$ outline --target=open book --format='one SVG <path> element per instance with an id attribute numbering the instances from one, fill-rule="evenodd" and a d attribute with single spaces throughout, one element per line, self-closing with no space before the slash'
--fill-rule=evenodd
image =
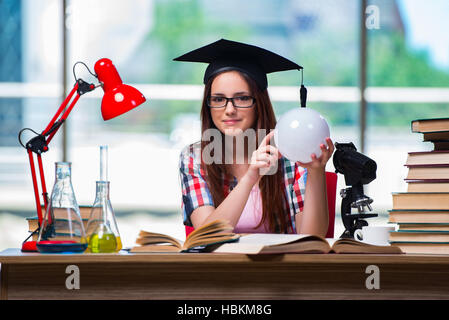
<path id="1" fill-rule="evenodd" d="M 135 242 L 141 246 L 135 246 L 129 251 L 133 253 L 160 252 L 198 252 L 206 250 L 211 251 L 222 243 L 233 242 L 239 239 L 240 235 L 232 232 L 233 227 L 223 220 L 217 220 L 196 229 L 188 235 L 185 241 L 183 242 L 170 236 L 163 234 L 144 231 L 140 231 L 138 238 Z"/>
<path id="2" fill-rule="evenodd" d="M 314 235 L 292 234 L 276 234 L 262 233 L 244 234 L 240 235 L 229 232 L 233 229 L 230 225 L 223 221 L 215 221 L 193 231 L 184 242 L 163 234 L 141 231 L 136 242 L 141 245 L 133 248 L 129 251 L 133 253 L 160 252 L 203 252 L 226 253 L 255 254 L 309 253 L 330 253 L 353 254 L 357 253 L 376 254 L 398 254 L 403 253 L 399 247 L 395 246 L 380 246 L 372 245 L 357 241 L 353 239 L 327 239 Z"/>
<path id="3" fill-rule="evenodd" d="M 223 244 L 213 251 L 217 253 L 231 253 L 254 254 L 298 253 L 361 253 L 384 254 L 398 254 L 402 253 L 400 248 L 393 246 L 379 246 L 363 243 L 353 239 L 327 239 L 313 235 L 289 234 L 259 234 L 255 233 L 251 234 L 242 235 L 238 243 L 231 243 Z"/>

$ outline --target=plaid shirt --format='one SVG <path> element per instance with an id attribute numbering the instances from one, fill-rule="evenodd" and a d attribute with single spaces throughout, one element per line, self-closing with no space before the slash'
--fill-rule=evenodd
<path id="1" fill-rule="evenodd" d="M 185 225 L 192 226 L 190 218 L 191 214 L 196 208 L 207 205 L 214 206 L 213 198 L 205 180 L 205 174 L 203 168 L 201 168 L 201 147 L 200 142 L 186 146 L 181 152 L 179 165 L 182 194 L 182 204 L 183 220 Z M 287 233 L 296 233 L 295 220 L 295 215 L 303 210 L 306 180 L 307 178 L 307 170 L 299 166 L 294 162 L 282 157 L 280 162 L 284 175 L 284 190 L 285 200 L 284 207 L 289 209 L 284 211 L 286 215 L 286 221 L 290 222 Z M 223 177 L 224 194 L 227 196 L 237 184 L 236 177 L 232 180 Z"/>

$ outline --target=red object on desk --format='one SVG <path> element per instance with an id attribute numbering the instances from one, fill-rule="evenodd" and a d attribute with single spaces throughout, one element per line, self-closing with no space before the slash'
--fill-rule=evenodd
<path id="1" fill-rule="evenodd" d="M 328 229 L 326 234 L 326 238 L 334 238 L 335 212 L 336 198 L 337 178 L 337 174 L 333 172 L 326 172 L 326 176 L 327 198 L 328 202 L 329 220 L 329 224 Z M 187 236 L 194 231 L 194 228 L 189 226 L 185 226 L 186 236 Z"/>
<path id="2" fill-rule="evenodd" d="M 21 251 L 24 252 L 36 252 L 37 250 L 37 241 L 27 241 L 22 244 L 22 248 Z"/>
<path id="3" fill-rule="evenodd" d="M 39 190 L 34 162 L 33 153 L 37 155 L 42 192 L 45 210 L 48 210 L 48 195 L 46 186 L 41 154 L 49 150 L 48 146 L 54 136 L 62 125 L 66 120 L 77 102 L 82 95 L 93 90 L 99 86 L 103 87 L 105 93 L 102 102 L 102 114 L 104 120 L 108 120 L 127 112 L 146 101 L 145 97 L 136 89 L 123 83 L 115 67 L 110 59 L 104 58 L 97 61 L 95 65 L 95 70 L 98 74 L 93 74 L 89 71 L 93 76 L 97 77 L 100 83 L 99 85 L 90 84 L 81 79 L 74 78 L 76 82 L 70 93 L 64 100 L 50 122 L 42 133 L 38 134 L 23 145 L 20 139 L 22 132 L 26 130 L 33 130 L 26 128 L 21 130 L 19 134 L 19 141 L 23 147 L 27 149 L 32 176 L 38 222 L 41 228 L 43 220 Z M 25 241 L 22 245 L 22 251 L 37 251 L 36 245 L 36 241 Z M 72 99 L 72 101 L 68 107 L 67 106 Z"/>

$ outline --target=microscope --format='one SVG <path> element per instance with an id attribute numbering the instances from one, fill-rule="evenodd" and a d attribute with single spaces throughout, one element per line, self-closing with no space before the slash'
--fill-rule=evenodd
<path id="1" fill-rule="evenodd" d="M 336 150 L 333 157 L 333 163 L 337 173 L 343 174 L 347 188 L 341 190 L 340 194 L 342 198 L 341 209 L 341 215 L 345 230 L 339 238 L 354 238 L 354 233 L 356 229 L 360 229 L 369 223 L 363 219 L 379 216 L 373 213 L 366 213 L 372 211 L 370 204 L 374 201 L 365 195 L 364 196 L 363 185 L 368 184 L 376 178 L 376 174 L 377 166 L 375 161 L 358 152 L 354 145 L 351 141 L 350 143 L 335 143 Z M 357 213 L 351 213 L 352 208 L 357 208 Z"/>

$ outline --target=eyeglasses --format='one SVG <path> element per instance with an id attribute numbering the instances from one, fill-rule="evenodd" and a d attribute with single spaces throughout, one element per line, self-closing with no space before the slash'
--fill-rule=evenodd
<path id="1" fill-rule="evenodd" d="M 229 98 L 221 96 L 209 96 L 207 99 L 207 103 L 210 108 L 224 108 L 230 100 L 235 108 L 249 108 L 253 106 L 255 101 L 255 98 L 250 96 L 236 96 L 238 97 Z"/>

